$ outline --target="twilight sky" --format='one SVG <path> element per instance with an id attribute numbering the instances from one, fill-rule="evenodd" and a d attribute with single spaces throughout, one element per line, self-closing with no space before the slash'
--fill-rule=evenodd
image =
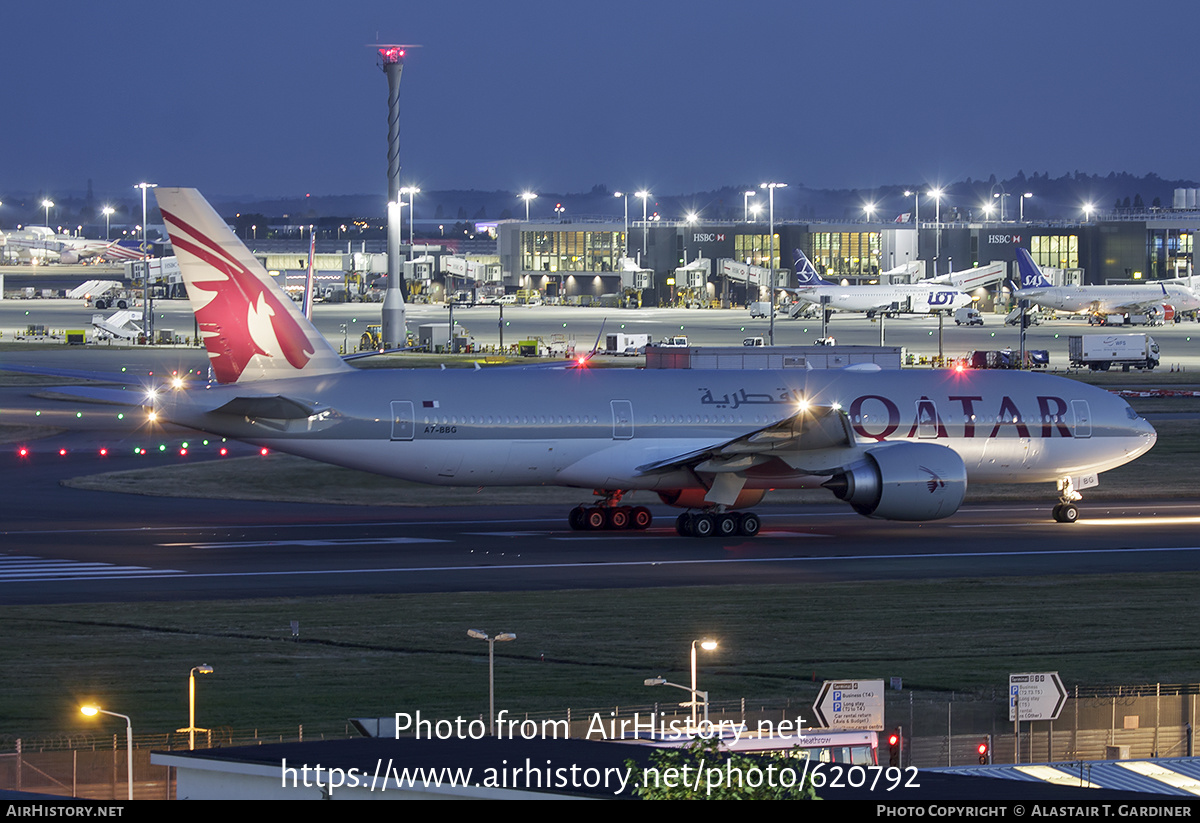
<path id="1" fill-rule="evenodd" d="M 91 177 L 98 196 L 125 192 L 139 180 L 196 187 L 214 195 L 348 194 L 386 192 L 386 80 L 368 43 L 421 43 L 409 53 L 402 83 L 402 178 L 427 189 L 581 191 L 601 182 L 613 188 L 684 192 L 773 180 L 831 189 L 890 183 L 930 184 L 1018 172 L 1157 173 L 1166 178 L 1200 179 L 1193 48 L 1200 21 L 1200 4 L 1190 0 L 1010 0 L 1001 4 L 963 0 L 607 0 L 587 3 L 527 1 L 329 0 L 164 2 L 68 0 L 47 6 L 26 2 L 5 4 L 0 69 L 5 101 L 0 127 L 0 192 L 83 190 Z"/>

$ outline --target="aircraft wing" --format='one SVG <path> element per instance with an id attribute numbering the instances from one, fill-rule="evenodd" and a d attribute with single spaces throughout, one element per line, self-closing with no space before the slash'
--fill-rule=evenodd
<path id="1" fill-rule="evenodd" d="M 731 440 L 639 466 L 635 470 L 642 475 L 688 468 L 700 474 L 740 473 L 775 458 L 782 459 L 794 468 L 800 468 L 813 474 L 831 474 L 842 468 L 857 454 L 858 448 L 847 416 L 839 407 L 803 407 L 789 416 Z"/>

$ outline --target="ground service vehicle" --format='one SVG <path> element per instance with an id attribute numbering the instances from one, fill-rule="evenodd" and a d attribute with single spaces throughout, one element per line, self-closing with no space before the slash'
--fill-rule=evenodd
<path id="1" fill-rule="evenodd" d="M 984 326 L 984 321 L 982 315 L 976 308 L 964 308 L 956 309 L 954 315 L 955 324 L 959 325 L 976 326 L 974 325 Z"/>
<path id="2" fill-rule="evenodd" d="M 1074 335 L 1068 337 L 1069 362 L 1074 368 L 1086 367 L 1094 371 L 1107 371 L 1114 366 L 1120 366 L 1123 371 L 1128 371 L 1131 367 L 1141 370 L 1152 370 L 1159 364 L 1160 356 L 1159 346 L 1149 334 L 1106 334 Z"/>

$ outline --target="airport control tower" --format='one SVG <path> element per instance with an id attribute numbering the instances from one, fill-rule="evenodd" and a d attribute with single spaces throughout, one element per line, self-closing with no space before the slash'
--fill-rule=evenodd
<path id="1" fill-rule="evenodd" d="M 378 50 L 381 60 L 381 66 L 388 78 L 388 220 L 387 253 L 388 277 L 382 311 L 382 337 L 385 349 L 403 346 L 405 342 L 405 312 L 400 259 L 401 229 L 402 225 L 400 183 L 399 89 L 406 47 L 396 45 L 381 46 Z"/>

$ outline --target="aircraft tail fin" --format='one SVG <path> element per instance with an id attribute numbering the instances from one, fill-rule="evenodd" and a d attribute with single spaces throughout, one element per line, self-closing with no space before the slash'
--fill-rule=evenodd
<path id="1" fill-rule="evenodd" d="M 1044 288 L 1052 285 L 1032 258 L 1028 251 L 1022 248 L 1016 250 L 1020 275 L 1020 288 Z"/>
<path id="2" fill-rule="evenodd" d="M 797 284 L 802 286 L 807 285 L 833 285 L 820 277 L 811 263 L 800 249 L 794 249 L 794 268 L 797 279 Z"/>
<path id="3" fill-rule="evenodd" d="M 216 378 L 220 384 L 344 372 L 351 369 L 284 292 L 196 189 L 158 187 L 154 192 L 174 248 L 189 297 Z"/>

